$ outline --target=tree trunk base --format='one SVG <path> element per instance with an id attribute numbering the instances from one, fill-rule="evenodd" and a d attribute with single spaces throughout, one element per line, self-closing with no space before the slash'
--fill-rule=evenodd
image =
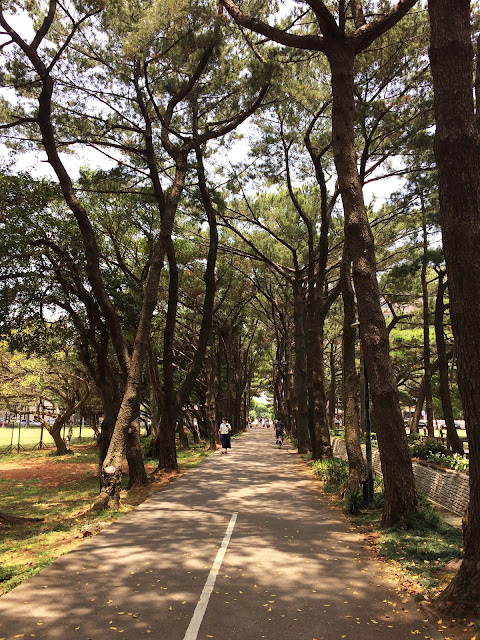
<path id="1" fill-rule="evenodd" d="M 446 616 L 447 615 L 451 618 L 467 617 L 472 616 L 478 619 L 478 608 L 480 604 L 480 574 L 478 570 L 478 562 L 474 559 L 467 560 L 465 557 L 457 573 L 444 591 L 439 594 L 431 603 L 432 611 L 441 613 Z"/>
<path id="2" fill-rule="evenodd" d="M 170 462 L 166 462 L 162 464 L 159 463 L 158 468 L 157 466 L 156 472 L 167 471 L 178 471 L 179 467 L 178 468 L 178 463 Z"/>
<path id="3" fill-rule="evenodd" d="M 148 485 L 150 482 L 149 478 L 146 474 L 145 478 L 139 478 L 135 480 L 131 481 L 129 479 L 129 482 L 127 486 L 127 491 L 129 491 L 134 488 Z"/>
<path id="4" fill-rule="evenodd" d="M 101 491 L 91 510 L 100 511 L 111 508 L 114 509 L 118 509 L 120 505 L 120 495 L 122 479 L 122 474 L 121 469 L 112 466 L 108 466 L 102 470 L 100 478 L 101 482 Z"/>

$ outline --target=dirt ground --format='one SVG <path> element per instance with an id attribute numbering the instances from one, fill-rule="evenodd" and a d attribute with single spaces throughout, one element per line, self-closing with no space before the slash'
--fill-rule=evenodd
<path id="1" fill-rule="evenodd" d="M 29 460 L 26 455 L 22 460 L 14 460 L 3 463 L 0 457 L 0 479 L 21 481 L 36 480 L 42 486 L 50 488 L 71 484 L 72 482 L 79 481 L 97 474 L 98 467 L 96 463 L 52 461 L 51 457 L 33 458 Z M 152 473 L 156 467 L 155 465 L 146 465 L 147 473 Z M 128 469 L 125 465 L 123 472 L 128 474 Z"/>
<path id="2" fill-rule="evenodd" d="M 41 485 L 52 488 L 80 480 L 97 473 L 97 465 L 89 463 L 68 463 L 58 462 L 52 463 L 50 459 L 46 458 L 37 458 L 30 460 L 27 459 L 11 461 L 2 463 L 0 459 L 0 478 L 7 480 L 17 480 L 21 481 L 38 480 Z"/>

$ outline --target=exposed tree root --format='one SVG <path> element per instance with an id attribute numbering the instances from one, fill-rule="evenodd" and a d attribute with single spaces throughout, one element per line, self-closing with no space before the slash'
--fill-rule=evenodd
<path id="1" fill-rule="evenodd" d="M 0 511 L 0 526 L 2 525 L 6 526 L 10 526 L 14 524 L 19 524 L 27 522 L 41 522 L 45 520 L 42 518 L 35 518 L 16 516 Z"/>

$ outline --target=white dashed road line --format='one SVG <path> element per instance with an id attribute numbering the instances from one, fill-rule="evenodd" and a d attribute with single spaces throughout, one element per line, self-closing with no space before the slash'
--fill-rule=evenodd
<path id="1" fill-rule="evenodd" d="M 185 635 L 183 640 L 196 640 L 209 600 L 215 584 L 216 579 L 224 558 L 235 524 L 239 512 L 234 512 L 231 518 L 221 545 L 217 553 L 216 557 L 209 574 Z"/>

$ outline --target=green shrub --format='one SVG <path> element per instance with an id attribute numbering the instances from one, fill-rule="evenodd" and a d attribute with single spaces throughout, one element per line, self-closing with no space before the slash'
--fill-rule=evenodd
<path id="1" fill-rule="evenodd" d="M 361 487 L 357 487 L 353 489 L 346 489 L 344 497 L 345 504 L 344 508 L 346 514 L 359 514 L 360 509 L 363 505 L 363 492 Z"/>
<path id="2" fill-rule="evenodd" d="M 459 454 L 456 453 L 451 456 L 452 464 L 451 468 L 455 470 L 467 473 L 469 472 L 469 459 Z"/>
<path id="3" fill-rule="evenodd" d="M 145 436 L 141 438 L 141 442 L 143 450 L 144 458 L 148 459 L 154 457 L 153 446 L 153 436 L 149 435 L 151 436 Z"/>
<path id="4" fill-rule="evenodd" d="M 442 453 L 432 453 L 430 452 L 426 459 L 429 462 L 435 463 L 451 469 L 463 472 L 468 474 L 469 466 L 469 460 L 463 456 L 458 454 L 448 455 L 447 456 Z"/>
<path id="5" fill-rule="evenodd" d="M 312 466 L 313 472 L 317 475 L 327 484 L 336 486 L 340 486 L 348 480 L 349 470 L 348 461 L 335 458 L 330 459 L 316 461 Z"/>
<path id="6" fill-rule="evenodd" d="M 416 443 L 418 441 L 420 441 L 419 436 L 417 433 L 410 433 L 408 434 L 407 435 L 407 441 L 409 445 Z"/>
<path id="7" fill-rule="evenodd" d="M 374 500 L 376 508 L 383 508 L 385 503 L 384 484 L 383 476 L 376 474 L 374 477 Z"/>
<path id="8" fill-rule="evenodd" d="M 409 446 L 409 448 L 411 457 L 426 460 L 431 453 L 436 454 L 438 453 L 446 456 L 450 455 L 448 449 L 433 438 L 426 438 L 424 441 L 417 438 Z"/>

